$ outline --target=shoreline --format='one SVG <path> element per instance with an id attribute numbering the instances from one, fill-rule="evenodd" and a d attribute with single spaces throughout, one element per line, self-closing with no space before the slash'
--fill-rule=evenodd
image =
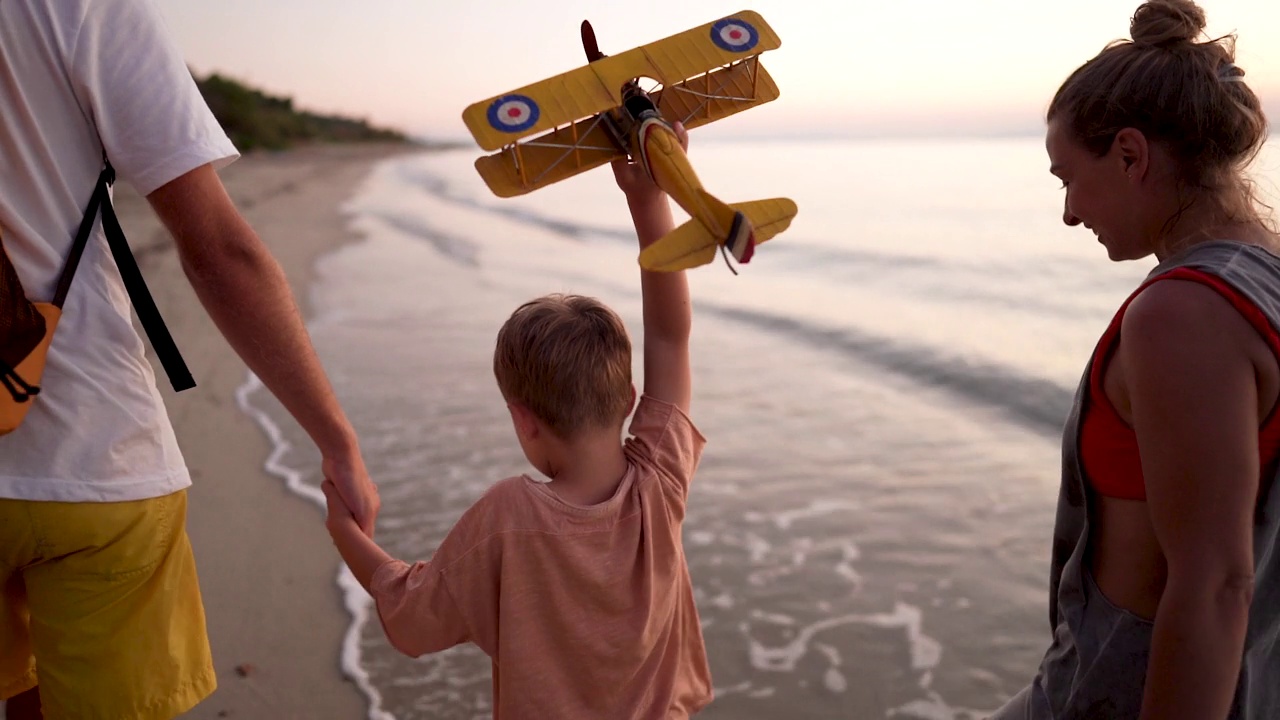
<path id="1" fill-rule="evenodd" d="M 247 403 L 248 390 L 255 381 L 208 318 L 183 274 L 171 239 L 143 198 L 123 185 L 116 190 L 115 207 L 154 297 L 199 385 L 195 389 L 175 395 L 152 356 L 160 388 L 191 475 L 188 527 L 196 559 L 219 688 L 183 718 L 366 718 L 371 701 L 343 668 L 352 616 L 339 577 L 340 562 L 323 527 L 323 503 L 290 489 L 287 477 L 269 463 L 277 448 L 266 425 Z M 305 321 L 314 319 L 310 291 L 319 258 L 362 237 L 351 229 L 345 205 L 379 161 L 428 149 L 394 144 L 312 146 L 283 152 L 248 154 L 220 172 L 228 193 L 282 266 Z"/>

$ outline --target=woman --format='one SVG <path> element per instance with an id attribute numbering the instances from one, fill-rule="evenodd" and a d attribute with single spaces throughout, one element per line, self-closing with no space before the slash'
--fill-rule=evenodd
<path id="1" fill-rule="evenodd" d="M 1280 363 L 1280 248 L 1243 173 L 1266 139 L 1266 120 L 1234 59 L 1232 38 L 1201 41 L 1205 13 L 1189 0 L 1152 0 L 1139 7 L 1131 22 L 1132 41 L 1114 43 L 1073 73 L 1058 91 L 1047 113 L 1050 170 L 1064 182 L 1064 223 L 1092 230 L 1113 261 L 1155 256 L 1160 263 L 1120 309 L 1100 341 L 1083 378 L 1064 438 L 1063 480 L 1054 539 L 1050 607 L 1053 642 L 1033 683 L 996 714 L 994 718 L 1260 720 L 1280 717 L 1280 492 L 1272 492 L 1280 444 Z"/>

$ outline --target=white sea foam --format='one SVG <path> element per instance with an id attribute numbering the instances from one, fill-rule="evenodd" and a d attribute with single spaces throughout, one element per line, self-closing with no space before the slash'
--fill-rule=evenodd
<path id="1" fill-rule="evenodd" d="M 823 676 L 823 685 L 832 692 L 843 693 L 848 689 L 848 681 L 841 671 L 842 659 L 836 647 L 815 640 L 821 633 L 845 625 L 863 625 L 885 628 L 901 628 L 905 633 L 911 661 L 911 669 L 919 674 L 918 684 L 930 697 L 930 707 L 943 702 L 931 689 L 933 672 L 942 658 L 942 646 L 938 641 L 922 632 L 923 614 L 919 607 L 897 601 L 892 611 L 885 613 L 851 614 L 819 621 L 800 628 L 784 645 L 769 647 L 754 638 L 749 638 L 749 654 L 751 665 L 758 670 L 774 672 L 793 672 L 802 658 L 812 651 L 825 656 L 829 665 Z M 776 625 L 778 618 L 757 611 L 752 613 L 752 619 Z M 749 625 L 743 624 L 744 633 L 749 633 Z M 901 707 L 896 711 L 908 712 Z"/>
<path id="2" fill-rule="evenodd" d="M 844 499 L 819 499 L 811 502 L 806 506 L 798 509 L 769 513 L 750 512 L 746 515 L 746 519 L 751 522 L 759 522 L 766 521 L 771 522 L 780 530 L 787 530 L 798 520 L 808 519 L 847 510 L 856 510 L 862 507 L 861 503 Z"/>
<path id="3" fill-rule="evenodd" d="M 344 604 L 352 619 L 344 636 L 340 658 L 342 670 L 369 699 L 368 720 L 395 720 L 395 716 L 383 709 L 381 695 L 370 679 L 361 662 L 360 636 L 369 617 L 372 600 L 343 564 L 335 580 L 342 593 Z M 238 407 L 262 428 L 271 443 L 272 449 L 264 465 L 266 472 L 282 479 L 289 490 L 323 508 L 325 501 L 322 491 L 316 487 L 303 482 L 301 472 L 285 464 L 283 459 L 292 448 L 280 426 L 272 420 L 268 413 L 254 406 L 251 401 L 253 395 L 264 387 L 256 375 L 249 373 L 247 379 L 235 392 Z"/>
<path id="4" fill-rule="evenodd" d="M 1037 652 L 982 653 L 993 615 L 1010 634 L 1040 632 L 1042 610 L 1024 607 L 1040 575 L 994 569 L 993 593 L 931 578 L 983 569 L 996 525 L 1010 548 L 1039 547 L 1049 523 L 1059 403 L 1078 375 L 1078 360 L 1135 272 L 1106 269 L 1062 243 L 1026 243 L 1027 236 L 1053 238 L 1057 222 L 1028 182 L 958 184 L 955 172 L 883 179 L 883 167 L 971 166 L 995 158 L 1024 165 L 1044 152 L 1035 142 L 1010 145 L 862 145 L 699 150 L 706 177 L 733 197 L 737 162 L 768 163 L 804 208 L 800 223 L 739 278 L 707 268 L 690 273 L 697 297 L 696 358 L 713 372 L 698 371 L 697 421 L 712 441 L 689 500 L 685 542 L 719 696 L 744 705 L 743 717 L 772 717 L 811 698 L 833 703 L 886 698 L 878 713 L 917 720 L 983 717 L 939 697 L 935 683 L 964 706 L 998 700 L 1038 659 Z M 530 197 L 497 201 L 478 183 L 469 155 L 443 153 L 406 162 L 409 176 L 380 172 L 354 223 L 372 239 L 329 256 L 315 285 L 322 318 L 374 342 L 336 348 L 325 363 L 354 410 L 379 421 L 361 438 L 381 477 L 409 478 L 431 462 L 431 485 L 417 479 L 386 482 L 381 529 L 397 547 L 430 550 L 471 497 L 475 471 L 493 464 L 465 415 L 473 394 L 462 374 L 445 376 L 436 367 L 387 363 L 374 374 L 354 354 L 398 354 L 425 335 L 468 338 L 497 302 L 557 290 L 598 294 L 634 324 L 638 318 L 634 247 L 602 232 L 625 221 L 613 182 L 564 182 Z M 369 603 L 347 578 L 338 579 L 354 621 L 341 662 L 371 700 L 371 717 L 471 719 L 486 706 L 488 661 L 475 650 L 412 662 L 380 643 L 358 644 Z M 414 415 L 398 415 L 370 401 L 357 383 L 392 383 Z M 842 168 L 847 181 L 832 185 L 810 169 L 817 164 Z M 895 694 L 866 698 L 861 691 L 907 678 Z M 850 627 L 878 640 L 866 647 L 849 644 Z M 423 491 L 441 496 L 439 502 L 411 503 Z M 847 212 L 850 189 L 860 197 L 858 213 Z M 1043 562 L 1027 553 L 1009 566 Z M 1006 488 L 1026 489 L 1004 504 Z M 449 392 L 428 390 L 444 377 Z M 1054 343 L 1029 342 L 1049 331 Z M 980 670 L 994 680 L 969 681 Z"/>

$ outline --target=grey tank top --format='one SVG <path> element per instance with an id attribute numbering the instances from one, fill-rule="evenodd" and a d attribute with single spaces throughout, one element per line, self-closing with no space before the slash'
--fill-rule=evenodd
<path id="1" fill-rule="evenodd" d="M 1090 527 L 1089 490 L 1082 468 L 1079 449 L 1079 429 L 1089 385 L 1090 368 L 1086 368 L 1064 431 L 1062 477 L 1052 549 L 1050 616 L 1053 639 L 1027 698 L 1029 720 L 1137 719 L 1140 710 L 1154 624 L 1111 604 L 1094 584 L 1085 562 Z M 1255 593 L 1250 611 L 1241 672 L 1229 720 L 1272 720 L 1280 717 L 1280 494 L 1273 476 L 1264 477 L 1254 528 Z M 1264 313 L 1274 328 L 1280 328 L 1280 258 L 1259 247 L 1237 243 L 1216 241 L 1197 245 L 1159 264 L 1148 277 L 1153 278 L 1181 266 L 1204 271 L 1226 281 Z"/>

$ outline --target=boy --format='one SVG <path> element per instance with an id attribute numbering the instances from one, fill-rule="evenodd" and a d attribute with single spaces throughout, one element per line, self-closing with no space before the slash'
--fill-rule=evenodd
<path id="1" fill-rule="evenodd" d="M 493 368 L 526 458 L 551 481 L 543 484 L 521 475 L 498 483 L 464 514 L 429 561 L 408 565 L 392 558 L 363 534 L 332 486 L 323 484 L 329 507 L 327 524 L 338 550 L 356 578 L 373 596 L 388 640 L 410 657 L 472 641 L 492 658 L 495 718 L 564 719 L 685 718 L 709 704 L 712 694 L 708 665 L 680 535 L 689 486 L 705 441 L 687 417 L 692 387 L 688 346 L 691 310 L 685 274 L 642 271 L 645 385 L 626 442 L 620 442 L 621 426 L 636 403 L 629 340 L 620 318 L 596 300 L 578 296 L 547 296 L 519 307 L 498 333 Z M 626 197 L 642 249 L 674 228 L 666 195 L 651 182 L 640 165 L 615 162 L 615 176 Z"/>

